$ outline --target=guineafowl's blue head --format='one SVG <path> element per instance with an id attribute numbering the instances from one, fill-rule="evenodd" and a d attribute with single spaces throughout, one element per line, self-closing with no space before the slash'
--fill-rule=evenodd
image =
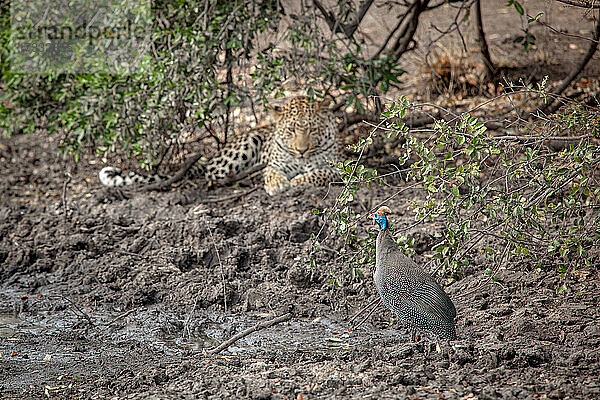
<path id="1" fill-rule="evenodd" d="M 378 225 L 382 231 L 388 227 L 387 214 L 391 213 L 391 209 L 390 208 L 386 206 L 382 206 L 372 215 L 373 217 L 373 223 Z"/>

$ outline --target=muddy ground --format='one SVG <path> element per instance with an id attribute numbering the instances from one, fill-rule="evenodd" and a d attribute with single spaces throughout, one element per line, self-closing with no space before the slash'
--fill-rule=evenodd
<path id="1" fill-rule="evenodd" d="M 375 293 L 369 270 L 365 279 L 351 278 L 330 252 L 321 252 L 317 268 L 308 270 L 305 260 L 310 248 L 310 237 L 325 221 L 310 210 L 331 205 L 335 197 L 322 189 L 288 192 L 270 199 L 262 189 L 228 201 L 210 202 L 246 192 L 248 188 L 224 188 L 209 193 L 185 186 L 165 193 L 134 193 L 124 200 L 97 185 L 93 165 L 77 169 L 68 185 L 51 143 L 42 135 L 1 138 L 0 153 L 8 172 L 1 176 L 0 238 L 0 398 L 236 398 L 394 398 L 429 399 L 600 398 L 600 352 L 599 299 L 600 287 L 597 271 L 579 281 L 569 280 L 566 291 L 557 294 L 560 277 L 553 271 L 517 271 L 506 265 L 498 272 L 498 282 L 486 280 L 484 259 L 470 266 L 465 277 L 446 288 L 457 306 L 459 341 L 435 351 L 426 339 L 410 344 L 407 331 L 387 323 L 392 315 L 382 311 L 358 329 L 349 332 L 347 319 Z M 291 311 L 292 320 L 252 334 L 216 357 L 203 352 L 243 329 Z M 393 220 L 398 227 L 409 227 L 415 219 L 405 208 L 406 200 L 419 194 L 411 193 L 387 203 L 396 210 Z M 361 193 L 356 210 L 370 207 L 387 196 L 390 189 Z M 409 231 L 426 253 L 430 244 L 425 233 L 441 228 L 434 224 Z M 344 287 L 338 290 L 326 283 L 334 272 L 339 275 Z"/>
<path id="2" fill-rule="evenodd" d="M 306 259 L 312 248 L 310 236 L 328 222 L 310 210 L 333 205 L 336 191 L 321 189 L 292 190 L 270 199 L 261 188 L 249 192 L 250 186 L 221 188 L 210 192 L 187 183 L 168 192 L 119 193 L 101 188 L 95 176 L 101 165 L 92 157 L 86 157 L 78 166 L 66 165 L 55 153 L 56 143 L 42 133 L 0 139 L 0 399 L 43 399 L 253 398 L 258 399 L 373 398 L 446 399 L 600 398 L 600 278 L 597 270 L 565 280 L 554 271 L 530 271 L 503 265 L 496 281 L 487 279 L 485 258 L 475 259 L 462 278 L 445 288 L 457 306 L 459 340 L 438 350 L 425 338 L 413 344 L 407 331 L 389 322 L 392 316 L 382 309 L 358 329 L 351 330 L 347 319 L 376 293 L 368 271 L 365 278 L 351 275 L 330 250 L 319 252 L 317 267 L 309 270 Z M 247 327 L 292 312 L 291 320 L 249 335 L 219 355 L 207 355 L 205 351 Z M 410 190 L 387 204 L 395 211 L 392 220 L 402 230 L 415 222 L 405 203 L 421 194 Z M 422 263 L 431 247 L 430 235 L 442 227 L 427 223 L 406 232 L 418 241 L 416 260 Z M 391 188 L 361 191 L 353 207 L 360 213 L 389 196 Z M 510 33 L 500 31 L 489 40 L 506 41 Z M 334 274 L 343 283 L 340 289 L 327 283 Z M 553 67 L 558 76 L 568 71 L 569 66 Z M 555 11 L 555 22 L 566 24 Z M 367 225 L 358 231 L 366 236 Z M 401 189 L 403 181 L 392 182 Z"/>

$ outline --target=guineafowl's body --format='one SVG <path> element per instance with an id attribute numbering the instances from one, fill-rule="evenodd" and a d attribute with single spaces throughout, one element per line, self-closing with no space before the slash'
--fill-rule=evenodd
<path id="1" fill-rule="evenodd" d="M 412 260 L 401 252 L 396 246 L 387 226 L 386 214 L 391 211 L 386 207 L 382 207 L 374 216 L 375 221 L 381 229 L 378 235 L 376 243 L 376 267 L 374 278 L 377 290 L 386 306 L 396 314 L 401 323 L 414 331 L 415 329 L 432 332 L 440 338 L 452 340 L 457 338 L 455 326 L 456 309 L 451 300 L 438 283 Z"/>

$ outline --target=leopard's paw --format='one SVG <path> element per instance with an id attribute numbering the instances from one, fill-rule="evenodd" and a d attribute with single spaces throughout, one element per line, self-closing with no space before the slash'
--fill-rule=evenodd
<path id="1" fill-rule="evenodd" d="M 316 187 L 321 186 L 325 186 L 329 183 L 335 180 L 336 176 L 336 172 L 329 170 L 319 170 L 311 172 L 300 174 L 291 179 L 291 186 L 312 186 Z"/>
<path id="2" fill-rule="evenodd" d="M 284 190 L 290 186 L 290 181 L 284 175 L 279 172 L 275 170 L 270 169 L 270 170 L 265 171 L 264 178 L 264 188 L 268 195 L 272 196 Z"/>

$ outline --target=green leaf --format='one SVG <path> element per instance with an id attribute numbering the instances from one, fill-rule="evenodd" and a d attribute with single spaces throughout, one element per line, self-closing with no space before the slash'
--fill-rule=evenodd
<path id="1" fill-rule="evenodd" d="M 386 94 L 389 89 L 389 81 L 387 79 L 383 79 L 381 83 L 381 91 Z"/>
<path id="2" fill-rule="evenodd" d="M 507 4 L 508 6 L 513 5 L 516 10 L 520 15 L 524 15 L 524 10 L 522 6 L 518 1 L 514 0 L 509 0 L 508 4 Z"/>
<path id="3" fill-rule="evenodd" d="M 528 19 L 528 23 L 530 23 L 538 21 L 544 14 L 543 12 L 539 12 L 535 17 L 529 17 Z"/>

